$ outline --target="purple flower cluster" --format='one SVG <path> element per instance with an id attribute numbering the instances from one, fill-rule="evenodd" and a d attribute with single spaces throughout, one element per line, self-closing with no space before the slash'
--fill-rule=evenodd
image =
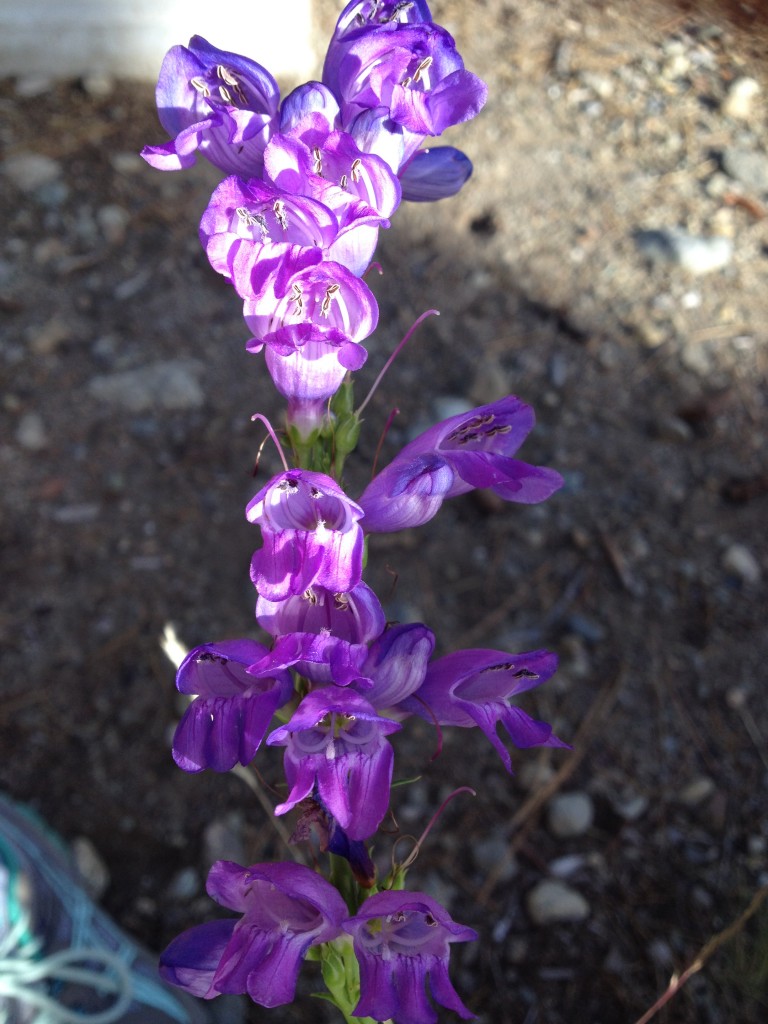
<path id="1" fill-rule="evenodd" d="M 267 367 L 279 392 L 288 400 L 288 420 L 305 439 L 323 424 L 327 405 L 349 370 L 357 370 L 367 358 L 361 343 L 374 331 L 379 316 L 375 298 L 362 278 L 371 263 L 380 228 L 387 227 L 402 198 L 426 202 L 455 194 L 471 174 L 470 160 L 453 147 L 421 148 L 424 141 L 476 115 L 486 100 L 486 86 L 465 68 L 451 35 L 432 22 L 427 3 L 356 0 L 343 10 L 328 50 L 322 81 L 303 84 L 281 102 L 277 84 L 267 70 L 246 57 L 218 49 L 200 37 L 170 50 L 163 63 L 156 92 L 160 121 L 172 138 L 164 144 L 145 147 L 142 156 L 158 170 L 178 170 L 194 164 L 197 151 L 228 176 L 214 192 L 201 221 L 200 238 L 213 268 L 230 280 L 243 302 L 244 317 L 252 336 L 248 351 L 265 353 Z"/>
<path id="2" fill-rule="evenodd" d="M 348 862 L 354 888 L 341 892 L 313 870 L 294 864 L 214 864 L 207 883 L 210 897 L 242 917 L 204 924 L 178 937 L 162 955 L 162 972 L 168 980 L 203 998 L 242 992 L 266 1007 L 292 1001 L 300 965 L 313 946 L 326 967 L 332 957 L 356 957 L 360 996 L 344 1013 L 407 1024 L 435 1024 L 433 1001 L 471 1018 L 448 979 L 449 945 L 477 937 L 425 894 L 400 890 L 405 872 L 379 885 L 367 845 L 389 811 L 395 755 L 391 739 L 414 714 L 439 727 L 480 728 L 511 772 L 511 760 L 498 726 L 517 747 L 564 746 L 548 724 L 534 720 L 515 703 L 518 695 L 549 679 L 558 664 L 552 652 L 461 651 L 433 660 L 435 636 L 423 623 L 391 624 L 363 576 L 367 535 L 418 527 L 434 517 L 445 500 L 482 487 L 519 504 L 542 502 L 563 484 L 559 474 L 514 457 L 535 423 L 532 409 L 514 395 L 443 421 L 409 443 L 354 501 L 326 470 L 318 440 L 335 398 L 367 357 L 362 343 L 377 326 L 378 307 L 364 280 L 381 229 L 403 199 L 432 200 L 456 193 L 472 169 L 457 149 L 420 149 L 424 140 L 475 115 L 485 102 L 485 85 L 465 69 L 450 34 L 433 23 L 425 0 L 352 0 L 340 15 L 325 63 L 322 81 L 302 85 L 281 103 L 276 83 L 265 69 L 244 57 L 218 50 L 199 37 L 167 53 L 157 91 L 161 121 L 173 139 L 142 153 L 152 165 L 166 171 L 190 166 L 198 151 L 228 175 L 215 190 L 200 224 L 200 238 L 213 268 L 233 284 L 252 335 L 248 350 L 264 352 L 268 370 L 288 405 L 289 434 L 308 458 L 270 479 L 246 505 L 246 519 L 260 528 L 261 544 L 251 558 L 250 575 L 258 595 L 254 617 L 270 641 L 239 639 L 204 644 L 191 651 L 178 669 L 177 688 L 192 698 L 173 738 L 173 757 L 182 770 L 225 772 L 251 763 L 262 746 L 282 748 L 285 785 L 277 816 L 298 810 L 297 839 L 314 833 L 320 848 Z"/>
<path id="3" fill-rule="evenodd" d="M 456 923 L 441 906 L 422 892 L 387 891 L 369 897 L 356 915 L 350 916 L 342 897 L 332 885 L 307 867 L 291 863 L 259 864 L 246 867 L 220 860 L 211 868 L 207 885 L 208 894 L 221 905 L 242 915 L 239 919 L 222 919 L 194 927 L 176 938 L 161 956 L 161 975 L 167 980 L 206 1000 L 222 994 L 246 993 L 256 1002 L 268 1008 L 292 1002 L 302 961 L 310 947 L 351 937 L 360 967 L 361 994 L 352 1014 L 382 1021 L 390 1018 L 409 1024 L 435 1024 L 438 1017 L 426 996 L 427 981 L 435 1001 L 467 1019 L 472 1017 L 453 988 L 448 975 L 449 944 L 477 939 L 474 930 Z"/>

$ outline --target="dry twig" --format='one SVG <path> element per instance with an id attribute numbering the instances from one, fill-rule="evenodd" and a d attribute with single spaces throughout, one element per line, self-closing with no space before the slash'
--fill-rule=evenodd
<path id="1" fill-rule="evenodd" d="M 674 974 L 667 989 L 656 1002 L 635 1024 L 647 1024 L 658 1012 L 664 1005 L 676 995 L 691 976 L 703 968 L 709 958 L 715 953 L 718 948 L 739 933 L 748 920 L 754 915 L 768 895 L 768 884 L 757 891 L 746 910 L 734 921 L 720 932 L 713 936 L 705 943 L 689 966 L 680 975 Z"/>

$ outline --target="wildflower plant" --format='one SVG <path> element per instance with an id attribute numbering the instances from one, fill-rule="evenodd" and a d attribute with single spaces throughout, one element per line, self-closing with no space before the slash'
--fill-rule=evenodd
<path id="1" fill-rule="evenodd" d="M 513 395 L 438 423 L 405 446 L 356 499 L 344 491 L 343 467 L 359 440 L 363 403 L 355 409 L 352 376 L 367 360 L 365 342 L 378 325 L 378 305 L 365 280 L 379 236 L 403 200 L 432 201 L 456 195 L 473 170 L 467 156 L 452 147 L 424 147 L 425 141 L 479 113 L 487 97 L 484 83 L 465 68 L 450 34 L 434 22 L 426 1 L 354 0 L 342 10 L 327 52 L 322 82 L 305 83 L 283 100 L 273 76 L 248 57 L 220 50 L 199 36 L 168 51 L 156 88 L 160 120 L 171 139 L 142 151 L 149 164 L 166 172 L 190 167 L 201 154 L 224 175 L 201 218 L 200 239 L 213 269 L 228 279 L 243 305 L 249 352 L 260 355 L 287 407 L 281 436 L 262 417 L 286 467 L 255 493 L 244 512 L 262 535 L 249 566 L 263 641 L 247 638 L 204 643 L 190 652 L 178 670 L 177 688 L 192 699 L 175 733 L 172 756 L 184 772 L 226 772 L 282 747 L 286 787 L 273 813 L 296 816 L 292 842 L 308 842 L 314 869 L 297 863 L 213 864 L 206 887 L 211 898 L 239 916 L 195 926 L 174 940 L 161 957 L 161 972 L 168 981 L 204 999 L 238 992 L 267 1007 L 291 1003 L 304 960 L 320 961 L 325 993 L 347 1019 L 433 1024 L 436 1002 L 466 1019 L 472 1016 L 448 979 L 449 946 L 478 937 L 427 894 L 405 888 L 413 855 L 380 878 L 370 847 L 390 808 L 397 740 L 414 714 L 437 728 L 476 728 L 486 735 L 511 773 L 511 758 L 497 730 L 500 724 L 516 747 L 564 746 L 548 724 L 531 719 L 516 703 L 517 696 L 547 680 L 557 668 L 554 653 L 465 649 L 434 659 L 435 637 L 425 623 L 388 623 L 380 601 L 363 579 L 369 535 L 423 526 L 437 514 L 443 502 L 476 488 L 490 488 L 507 501 L 537 504 L 563 484 L 556 471 L 523 463 L 514 456 L 534 424 L 533 409 Z"/>

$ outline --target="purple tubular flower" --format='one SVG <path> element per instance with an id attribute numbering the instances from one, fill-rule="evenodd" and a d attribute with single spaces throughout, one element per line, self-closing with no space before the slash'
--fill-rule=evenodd
<path id="1" fill-rule="evenodd" d="M 506 500 L 527 504 L 542 502 L 562 486 L 562 478 L 555 470 L 533 466 L 512 457 L 534 425 L 535 419 L 532 408 L 513 395 L 499 401 L 450 418 L 429 429 L 405 447 L 385 469 L 377 475 L 361 496 L 360 503 L 365 513 L 365 529 L 369 532 L 390 532 L 423 524 L 433 517 L 444 500 L 467 492 L 475 488 L 489 488 Z"/>
<path id="2" fill-rule="evenodd" d="M 283 347 L 289 348 L 298 344 L 308 325 L 314 326 L 318 336 L 343 337 L 350 343 L 356 344 L 368 337 L 375 329 L 378 319 L 378 309 L 370 289 L 346 268 L 334 262 L 325 262 L 317 266 L 305 255 L 297 253 L 294 259 L 282 262 L 277 270 L 265 264 L 263 278 L 258 282 L 259 298 L 245 300 L 244 311 L 246 322 L 254 334 L 254 342 L 250 347 L 250 351 L 259 351 L 263 344 L 272 345 L 278 351 Z M 346 352 L 347 369 L 358 369 L 362 362 Z"/>
<path id="3" fill-rule="evenodd" d="M 473 167 L 470 160 L 464 153 L 453 147 L 436 147 L 418 151 L 400 174 L 403 199 L 418 202 L 434 201 L 456 195 L 471 175 Z"/>
<path id="4" fill-rule="evenodd" d="M 365 30 L 378 25 L 393 23 L 413 23 L 432 22 L 432 17 L 426 0 L 411 0 L 407 2 L 400 0 L 353 0 L 344 7 L 339 17 L 329 48 L 327 60 L 332 63 L 335 57 L 334 47 L 362 29 Z"/>
<path id="5" fill-rule="evenodd" d="M 331 686 L 311 691 L 303 700 L 290 721 L 269 734 L 267 745 L 285 746 L 284 768 L 290 792 L 286 801 L 276 807 L 275 814 L 284 814 L 311 794 L 316 783 L 320 800 L 352 840 L 363 840 L 376 831 L 388 808 L 394 756 L 386 736 L 400 729 L 400 725 L 376 714 L 374 708 L 361 696 L 352 690 Z"/>
<path id="6" fill-rule="evenodd" d="M 256 674 L 266 674 L 275 670 L 291 667 L 316 685 L 325 685 L 329 683 L 345 686 L 354 683 L 357 689 L 370 689 L 374 683 L 364 675 L 363 666 L 369 652 L 365 644 L 354 644 L 323 631 L 319 633 L 306 632 L 288 633 L 277 637 L 271 651 L 261 661 L 249 667 L 249 671 Z"/>
<path id="7" fill-rule="evenodd" d="M 336 97 L 326 86 L 319 82 L 312 81 L 301 85 L 292 91 L 281 104 L 279 131 L 282 135 L 289 133 L 310 114 L 320 114 L 329 132 L 335 127 L 340 110 Z"/>
<path id="8" fill-rule="evenodd" d="M 384 631 L 386 623 L 384 612 L 376 595 L 364 582 L 360 583 L 347 593 L 334 593 L 321 587 L 312 586 L 303 593 L 278 602 L 270 601 L 260 596 L 256 606 L 256 618 L 260 626 L 268 633 L 274 637 L 289 633 L 327 633 L 353 644 L 369 644 Z"/>
<path id="9" fill-rule="evenodd" d="M 297 248 L 317 250 L 314 263 L 321 262 L 323 250 L 327 250 L 338 236 L 339 228 L 335 215 L 323 204 L 305 196 L 288 193 L 268 183 L 255 179 L 245 181 L 236 176 L 229 176 L 215 189 L 200 223 L 200 238 L 214 270 L 231 280 L 241 298 L 254 297 L 253 277 L 257 261 L 268 260 L 272 269 L 285 256 L 290 257 L 292 267 L 296 264 Z"/>
<path id="10" fill-rule="evenodd" d="M 246 765 L 253 759 L 276 710 L 285 704 L 294 693 L 290 674 L 282 669 L 256 674 L 249 673 L 248 667 L 269 654 L 264 646 L 254 641 L 243 639 L 203 645 L 190 652 L 180 666 L 177 676 L 177 687 L 181 693 L 197 695 L 185 712 L 176 730 L 173 742 L 173 757 L 179 767 L 193 774 L 208 768 L 218 772 L 227 772 L 238 763 Z"/>
<path id="11" fill-rule="evenodd" d="M 156 94 L 160 122 L 173 138 L 165 144 L 145 147 L 141 154 L 147 162 L 161 170 L 176 170 L 188 167 L 195 163 L 197 151 L 226 173 L 236 173 L 248 177 L 259 177 L 263 166 L 263 151 L 277 122 L 279 99 L 278 84 L 263 67 L 245 57 L 215 48 L 199 35 L 190 40 L 189 47 L 175 46 L 167 53 L 161 68 Z"/>
<path id="12" fill-rule="evenodd" d="M 390 118 L 388 108 L 380 107 L 369 110 L 365 110 L 355 117 L 348 127 L 348 131 L 360 149 L 382 158 L 397 175 L 406 162 L 406 140 L 401 126 L 395 124 Z"/>
<path id="13" fill-rule="evenodd" d="M 338 593 L 348 592 L 360 583 L 362 571 L 363 534 L 358 522 L 363 512 L 331 478 L 319 473 L 298 469 L 279 474 L 255 495 L 246 508 L 246 519 L 261 526 L 264 545 L 254 553 L 251 565 L 251 577 L 261 596 L 271 601 L 278 601 L 304 593 L 314 584 Z"/>
<path id="14" fill-rule="evenodd" d="M 454 922 L 445 909 L 423 892 L 387 891 L 370 896 L 362 905 L 356 915 L 344 922 L 343 929 L 353 936 L 354 950 L 360 966 L 360 999 L 353 1011 L 354 1017 L 370 1017 L 378 1021 L 391 1019 L 397 1024 L 436 1024 L 438 1017 L 426 994 L 427 980 L 434 1002 L 455 1012 L 465 1020 L 474 1016 L 461 1001 L 449 979 L 448 966 L 451 943 L 473 941 L 479 938 L 474 930 Z"/>
<path id="15" fill-rule="evenodd" d="M 327 258 L 348 267 L 356 276 L 361 276 L 369 266 L 378 238 L 378 228 L 389 226 L 389 218 L 399 204 L 401 192 L 399 181 L 385 161 L 360 149 L 348 133 L 336 131 L 329 132 L 322 115 L 314 114 L 309 116 L 296 127 L 290 136 L 276 135 L 265 152 L 265 167 L 268 177 L 283 190 L 313 197 L 332 211 L 338 221 L 338 234 L 327 250 Z"/>
<path id="16" fill-rule="evenodd" d="M 465 70 L 450 33 L 430 22 L 402 23 L 389 21 L 384 24 L 351 32 L 330 47 L 324 70 L 324 81 L 342 101 L 342 125 L 347 128 L 361 111 L 384 107 L 388 109 L 391 120 L 404 130 L 406 140 L 405 157 L 409 157 L 419 146 L 423 137 L 440 135 L 446 128 L 468 120 L 480 111 L 487 97 L 487 88 L 480 78 Z"/>
<path id="17" fill-rule="evenodd" d="M 265 154 L 265 166 L 270 179 L 281 188 L 321 200 L 338 214 L 341 226 L 345 225 L 345 216 L 351 224 L 355 219 L 344 212 L 350 206 L 354 212 L 353 198 L 362 201 L 369 217 L 373 215 L 385 226 L 399 204 L 401 191 L 398 180 L 384 160 L 359 148 L 350 133 L 328 130 L 319 114 L 309 116 L 296 127 L 290 136 L 282 134 L 274 137 Z"/>
<path id="18" fill-rule="evenodd" d="M 520 709 L 510 703 L 511 698 L 543 683 L 553 675 L 557 667 L 557 655 L 545 650 L 514 654 L 493 650 L 471 649 L 450 654 L 433 662 L 428 668 L 424 683 L 415 695 L 404 702 L 401 709 L 442 725 L 464 727 L 480 727 L 498 752 L 508 772 L 512 771 L 510 755 L 496 732 L 499 723 L 504 727 L 515 745 L 520 748 L 536 746 L 569 747 L 555 736 L 550 725 L 533 719 Z"/>
<path id="19" fill-rule="evenodd" d="M 332 885 L 307 867 L 292 863 L 257 864 L 246 868 L 232 862 L 218 861 L 212 866 L 207 883 L 208 894 L 220 904 L 243 915 L 239 921 L 214 921 L 191 929 L 176 938 L 161 955 L 160 973 L 165 980 L 197 996 L 210 999 L 222 994 L 248 994 L 252 1000 L 268 1008 L 292 1002 L 302 961 L 310 946 L 331 941 L 339 935 L 347 910 L 342 897 Z"/>
<path id="20" fill-rule="evenodd" d="M 365 283 L 340 264 L 327 262 L 314 266 L 303 266 L 290 275 L 290 261 L 285 261 L 279 272 L 267 276 L 259 296 L 244 301 L 245 320 L 255 336 L 246 346 L 249 352 L 258 352 L 266 346 L 266 364 L 277 390 L 288 399 L 288 419 L 305 437 L 325 421 L 327 401 L 339 388 L 347 372 L 359 369 L 367 359 L 367 352 L 360 342 L 374 331 L 378 318 L 378 309 L 374 296 Z"/>
<path id="21" fill-rule="evenodd" d="M 417 0 L 410 2 L 394 0 L 353 0 L 341 12 L 327 51 L 323 71 L 323 80 L 332 90 L 335 95 L 339 96 L 339 65 L 346 55 L 352 42 L 381 26 L 388 26 L 431 23 L 433 18 L 425 0 Z"/>
<path id="22" fill-rule="evenodd" d="M 371 646 L 367 659 L 362 668 L 362 675 L 373 680 L 373 686 L 364 693 L 367 700 L 377 709 L 391 709 L 405 700 L 420 688 L 424 680 L 429 660 L 434 650 L 435 640 L 433 633 L 424 625 L 415 623 L 406 625 L 394 626 L 385 631 Z"/>

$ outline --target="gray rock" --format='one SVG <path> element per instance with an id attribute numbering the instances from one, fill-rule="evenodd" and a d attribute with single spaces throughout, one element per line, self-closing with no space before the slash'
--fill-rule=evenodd
<path id="1" fill-rule="evenodd" d="M 125 237 L 127 227 L 130 221 L 130 216 L 127 210 L 115 204 L 109 204 L 99 209 L 96 216 L 98 224 L 107 242 L 111 244 L 118 245 L 122 243 Z"/>
<path id="2" fill-rule="evenodd" d="M 727 116 L 735 119 L 748 121 L 754 113 L 754 102 L 760 91 L 760 85 L 754 78 L 743 76 L 734 80 L 731 84 L 721 107 L 722 112 Z"/>
<path id="3" fill-rule="evenodd" d="M 473 407 L 472 403 L 460 396 L 441 396 L 434 399 L 433 404 L 436 418 L 438 421 L 469 412 Z"/>
<path id="4" fill-rule="evenodd" d="M 179 359 L 159 362 L 132 370 L 96 376 L 89 381 L 87 387 L 91 396 L 102 402 L 113 405 L 134 413 L 140 413 L 159 408 L 171 411 L 201 408 L 204 402 L 204 394 L 199 382 L 204 367 L 198 361 L 190 359 Z"/>
<path id="5" fill-rule="evenodd" d="M 731 262 L 733 255 L 733 244 L 731 239 L 717 236 L 711 237 L 699 237 L 678 229 L 637 230 L 634 236 L 638 249 L 654 263 L 668 263 L 675 264 L 695 275 L 706 274 L 725 267 Z"/>
<path id="6" fill-rule="evenodd" d="M 737 543 L 729 546 L 723 554 L 722 559 L 723 568 L 739 577 L 745 583 L 755 584 L 760 581 L 762 573 L 761 567 L 755 556 L 746 546 Z"/>
<path id="7" fill-rule="evenodd" d="M 2 172 L 8 178 L 23 192 L 31 193 L 58 180 L 62 174 L 62 167 L 59 162 L 45 155 L 31 152 L 21 152 L 8 157 L 2 162 Z"/>
<path id="8" fill-rule="evenodd" d="M 583 921 L 590 915 L 590 908 L 588 902 L 578 891 L 561 881 L 554 879 L 544 879 L 535 885 L 527 895 L 526 904 L 529 915 L 536 925 L 544 925 Z"/>
<path id="9" fill-rule="evenodd" d="M 180 901 L 186 901 L 191 899 L 200 894 L 202 889 L 200 876 L 196 870 L 190 866 L 177 872 L 170 882 L 168 889 L 168 894 L 172 899 Z"/>
<path id="10" fill-rule="evenodd" d="M 55 315 L 39 329 L 28 334 L 30 348 L 35 355 L 49 355 L 57 350 L 61 344 L 72 337 L 73 331 L 72 325 Z"/>
<path id="11" fill-rule="evenodd" d="M 96 520 L 100 513 L 100 505 L 93 503 L 81 503 L 56 507 L 51 514 L 54 521 L 64 524 L 70 524 L 74 525 L 92 522 Z"/>
<path id="12" fill-rule="evenodd" d="M 589 794 L 582 792 L 560 793 L 553 798 L 548 807 L 548 826 L 553 835 L 559 838 L 569 838 L 582 835 L 588 831 L 594 819 L 594 805 Z"/>
<path id="13" fill-rule="evenodd" d="M 661 440 L 675 442 L 687 442 L 693 439 L 694 433 L 690 425 L 685 421 L 674 415 L 661 416 L 654 424 L 654 432 L 657 438 Z"/>
<path id="14" fill-rule="evenodd" d="M 206 863 L 211 863 L 217 860 L 229 860 L 239 863 L 247 863 L 243 833 L 244 823 L 243 816 L 235 811 L 223 817 L 214 819 L 207 825 L 204 832 L 203 841 Z"/>
<path id="15" fill-rule="evenodd" d="M 86 93 L 95 99 L 105 99 L 111 95 L 114 89 L 114 80 L 107 74 L 93 72 L 89 74 L 84 75 L 81 81 L 83 89 Z"/>
<path id="16" fill-rule="evenodd" d="M 516 775 L 516 779 L 523 789 L 528 792 L 535 792 L 541 789 L 549 783 L 554 775 L 554 770 L 548 762 L 533 760 L 525 761 Z"/>
<path id="17" fill-rule="evenodd" d="M 589 866 L 589 855 L 582 853 L 565 855 L 550 862 L 548 866 L 551 873 L 555 878 L 562 879 L 568 878 L 584 868 Z"/>
<path id="18" fill-rule="evenodd" d="M 713 780 L 706 776 L 701 776 L 692 780 L 681 789 L 677 795 L 678 801 L 684 805 L 691 808 L 698 806 L 715 793 L 715 784 Z"/>
<path id="19" fill-rule="evenodd" d="M 30 75 L 17 78 L 15 82 L 14 90 L 17 96 L 21 98 L 30 99 L 47 94 L 53 89 L 54 83 L 51 78 L 40 75 Z"/>
<path id="20" fill-rule="evenodd" d="M 110 162 L 114 170 L 120 174 L 134 174 L 146 170 L 148 166 L 141 156 L 133 152 L 118 152 L 110 155 Z"/>
<path id="21" fill-rule="evenodd" d="M 768 157 L 764 153 L 733 147 L 728 147 L 723 151 L 721 159 L 723 168 L 729 176 L 748 188 L 760 192 L 768 192 Z"/>
<path id="22" fill-rule="evenodd" d="M 511 879 L 517 874 L 518 866 L 514 857 L 510 852 L 507 841 L 501 836 L 490 835 L 486 838 L 474 843 L 472 847 L 473 858 L 478 868 L 486 873 L 498 871 L 498 866 L 502 865 L 501 872 L 498 877 L 500 882 Z"/>
<path id="23" fill-rule="evenodd" d="M 42 417 L 36 412 L 28 412 L 23 415 L 18 423 L 15 436 L 20 446 L 29 451 L 41 451 L 48 445 L 48 438 Z"/>

